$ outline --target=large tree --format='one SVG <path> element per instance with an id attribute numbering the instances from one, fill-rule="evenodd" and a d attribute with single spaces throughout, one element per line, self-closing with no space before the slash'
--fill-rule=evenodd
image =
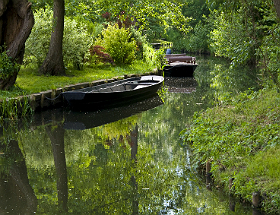
<path id="1" fill-rule="evenodd" d="M 64 0 L 54 0 L 53 9 L 53 29 L 51 37 L 50 45 L 48 53 L 42 65 L 39 70 L 39 72 L 43 74 L 54 75 L 65 75 L 65 69 L 63 60 L 62 47 L 63 36 L 64 26 L 64 21 L 65 5 Z"/>
<path id="2" fill-rule="evenodd" d="M 0 47 L 5 47 L 0 50 L 6 52 L 11 61 L 11 63 L 22 64 L 23 60 L 25 46 L 25 42 L 30 34 L 34 23 L 34 19 L 33 14 L 31 8 L 31 4 L 26 0 L 1 0 L 0 3 Z M 19 68 L 6 75 L 0 77 L 0 90 L 7 89 L 14 85 L 18 74 Z"/>

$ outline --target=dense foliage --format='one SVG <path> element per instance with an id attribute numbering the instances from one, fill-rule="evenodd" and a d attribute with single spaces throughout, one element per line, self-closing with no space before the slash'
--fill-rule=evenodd
<path id="1" fill-rule="evenodd" d="M 90 54 L 89 61 L 94 62 L 92 63 L 96 64 L 100 62 L 114 64 L 114 60 L 112 58 L 109 54 L 104 52 L 105 48 L 99 45 L 94 45 L 90 47 L 89 52 Z"/>
<path id="2" fill-rule="evenodd" d="M 279 43 L 277 33 L 278 35 L 279 24 L 274 5 L 272 1 L 235 1 L 233 2 L 226 2 L 225 6 L 220 6 L 218 10 L 214 10 L 211 15 L 214 25 L 214 29 L 211 33 L 211 37 L 212 41 L 211 46 L 216 55 L 229 58 L 232 62 L 232 66 L 248 64 L 255 65 L 261 72 L 262 76 L 261 80 L 265 86 L 267 82 L 271 87 L 271 83 L 279 89 L 279 72 L 277 60 Z"/>

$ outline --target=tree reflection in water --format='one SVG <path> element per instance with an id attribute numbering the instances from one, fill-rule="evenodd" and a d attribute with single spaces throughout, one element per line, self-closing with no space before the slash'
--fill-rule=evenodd
<path id="1" fill-rule="evenodd" d="M 37 207 L 37 199 L 33 190 L 29 183 L 25 161 L 25 159 L 19 147 L 18 141 L 10 140 L 9 142 L 1 143 L 0 147 L 1 153 L 1 161 L 0 184 L 0 214 L 32 214 L 36 213 Z"/>
<path id="2" fill-rule="evenodd" d="M 59 207 L 63 209 L 63 211 L 67 212 L 68 210 L 67 204 L 68 198 L 68 189 L 67 172 L 66 161 L 65 157 L 64 144 L 64 131 L 63 127 L 61 123 L 54 125 L 49 125 L 45 127 L 47 133 L 51 141 L 52 150 L 53 152 L 54 162 L 57 178 L 56 176 L 57 184 L 57 189 L 58 203 Z"/>

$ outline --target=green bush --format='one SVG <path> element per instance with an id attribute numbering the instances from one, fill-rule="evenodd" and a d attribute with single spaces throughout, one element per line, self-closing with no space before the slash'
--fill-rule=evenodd
<path id="1" fill-rule="evenodd" d="M 42 9 L 34 13 L 35 20 L 35 24 L 29 37 L 26 43 L 26 47 L 25 56 L 24 60 L 25 64 L 31 63 L 35 64 L 39 67 L 43 62 L 48 52 L 52 29 L 52 19 L 53 15 L 51 9 L 48 8 L 44 10 Z M 70 17 L 65 17 L 64 29 L 63 48 L 63 56 L 64 62 L 66 66 L 73 66 L 78 69 L 81 69 L 84 62 L 85 55 L 88 51 L 89 46 L 92 42 L 92 38 L 88 33 L 86 28 L 83 24 L 78 22 L 74 19 L 68 18 Z"/>
<path id="2" fill-rule="evenodd" d="M 24 64 L 26 65 L 30 63 L 35 64 L 39 67 L 43 62 L 48 52 L 52 29 L 52 25 L 51 21 L 53 16 L 52 14 L 52 10 L 48 9 L 45 10 L 41 9 L 34 13 L 35 23 L 33 27 L 32 31 L 26 43 L 24 60 Z"/>
<path id="3" fill-rule="evenodd" d="M 87 30 L 85 26 L 81 23 L 76 22 L 75 19 L 71 19 L 66 17 L 65 22 L 64 30 L 63 45 L 63 56 L 65 65 L 72 65 L 77 69 L 82 69 L 83 67 L 84 60 L 85 56 L 88 51 L 89 47 L 92 42 L 92 38 L 91 37 L 87 32 Z"/>
<path id="4" fill-rule="evenodd" d="M 123 28 L 119 28 L 118 25 L 110 25 L 105 29 L 103 30 L 101 35 L 96 39 L 95 45 L 97 45 L 101 46 L 105 48 L 105 52 L 109 54 L 117 65 L 127 64 L 131 64 L 136 58 L 136 54 L 135 56 L 137 46 L 136 45 L 136 41 L 131 37 L 131 33 L 127 29 Z"/>
<path id="5" fill-rule="evenodd" d="M 148 44 L 146 37 L 147 36 L 143 36 L 140 31 L 137 30 L 133 28 L 131 29 L 132 37 L 135 39 L 137 47 L 136 56 L 137 59 L 142 60 L 144 56 L 144 47 L 143 49 L 144 44 Z"/>
<path id="6" fill-rule="evenodd" d="M 13 62 L 8 56 L 6 51 L 2 51 L 4 50 L 1 46 L 0 49 L 0 79 L 5 79 L 12 75 L 16 72 L 18 71 L 18 65 Z"/>
<path id="7" fill-rule="evenodd" d="M 143 59 L 147 64 L 151 66 L 155 66 L 158 70 L 161 70 L 164 65 L 165 63 L 166 65 L 165 53 L 164 49 L 155 50 L 151 45 L 147 44 L 143 44 Z"/>
<path id="8" fill-rule="evenodd" d="M 9 119 L 17 119 L 20 117 L 26 116 L 32 113 L 33 111 L 30 106 L 27 97 L 23 97 L 23 99 L 16 99 L 12 98 L 8 99 L 3 99 L 1 103 L 0 104 L 0 121 L 1 121 L 6 118 Z"/>

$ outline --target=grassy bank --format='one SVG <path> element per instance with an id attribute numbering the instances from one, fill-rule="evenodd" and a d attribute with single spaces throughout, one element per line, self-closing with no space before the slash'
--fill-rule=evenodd
<path id="1" fill-rule="evenodd" d="M 37 93 L 43 91 L 57 88 L 67 86 L 65 85 L 80 83 L 103 79 L 111 79 L 109 78 L 120 76 L 132 74 L 144 74 L 152 71 L 155 68 L 141 61 L 137 61 L 131 65 L 119 67 L 117 66 L 103 65 L 92 67 L 87 67 L 81 70 L 66 69 L 66 76 L 43 76 L 38 74 L 37 69 L 29 68 L 21 68 L 16 81 L 16 86 L 12 89 L 8 91 L 0 91 L 0 99 L 12 98 L 21 95 L 27 95 L 33 93 Z"/>
<path id="2" fill-rule="evenodd" d="M 193 151 L 193 159 L 194 165 L 198 166 L 210 160 L 212 164 L 211 169 L 216 183 L 222 185 L 227 192 L 230 192 L 247 201 L 252 203 L 252 194 L 255 192 L 260 192 L 262 199 L 262 207 L 266 212 L 274 214 L 280 214 L 280 171 L 279 167 L 280 163 L 280 94 L 273 90 L 264 90 L 257 92 L 244 93 L 223 105 L 195 114 L 191 127 L 182 132 L 185 138 L 186 144 L 191 144 Z M 234 185 L 229 191 L 229 180 L 233 178 Z"/>

